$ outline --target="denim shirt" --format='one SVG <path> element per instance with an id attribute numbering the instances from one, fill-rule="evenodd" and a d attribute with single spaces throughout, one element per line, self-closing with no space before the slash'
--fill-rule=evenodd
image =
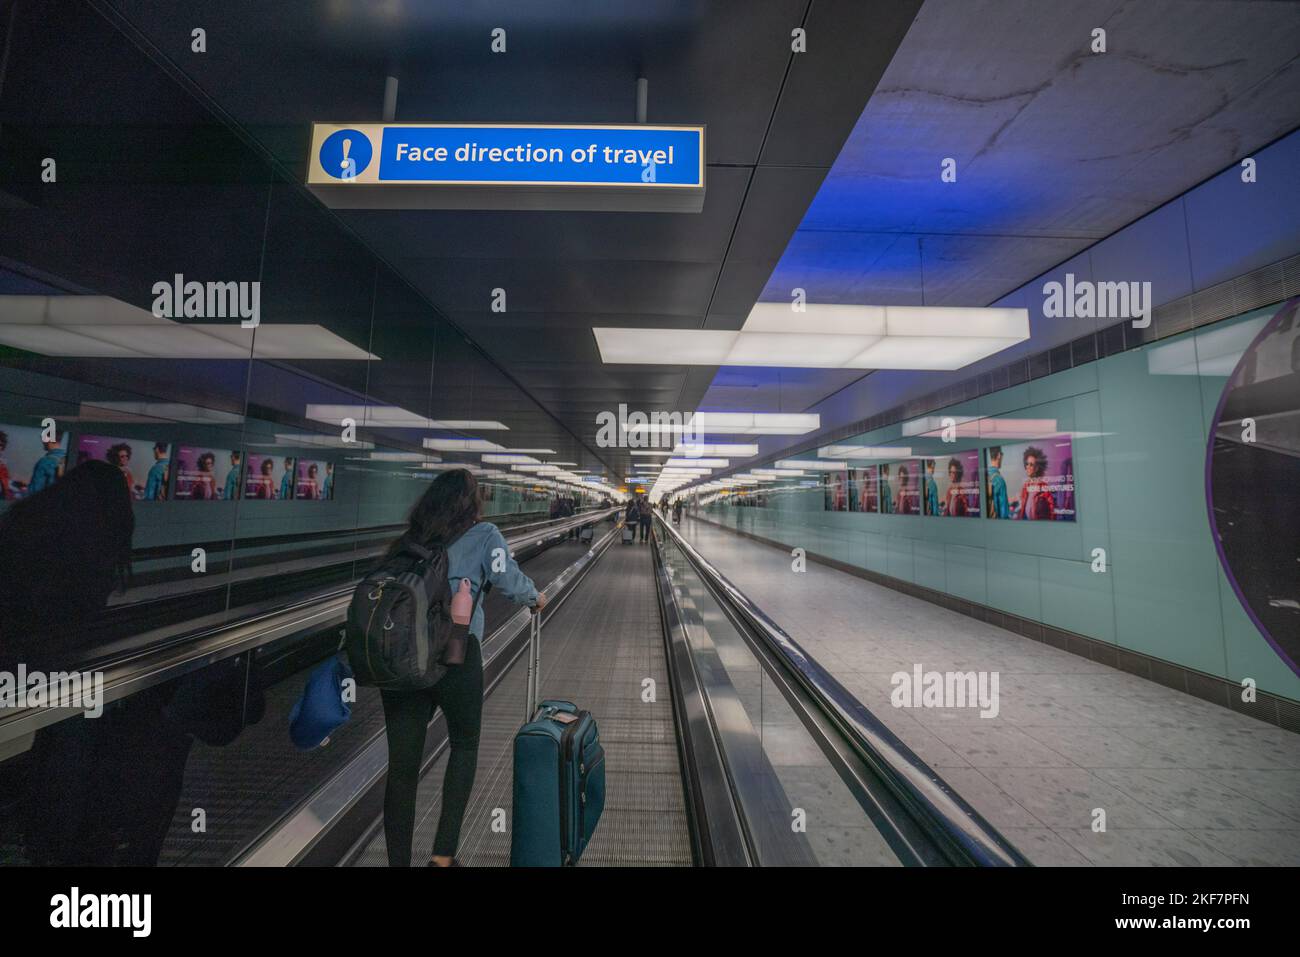
<path id="1" fill-rule="evenodd" d="M 538 592 L 532 580 L 524 574 L 512 556 L 504 535 L 493 523 L 479 522 L 468 530 L 447 549 L 450 587 L 454 596 L 462 578 L 470 579 L 472 596 L 476 601 L 485 580 L 491 582 L 493 588 L 515 603 L 531 605 L 537 601 Z M 484 624 L 484 613 L 480 603 L 475 609 L 469 628 L 469 634 L 482 639 Z"/>

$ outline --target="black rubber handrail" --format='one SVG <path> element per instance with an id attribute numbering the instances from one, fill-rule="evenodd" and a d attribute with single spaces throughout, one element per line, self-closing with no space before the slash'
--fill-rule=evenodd
<path id="1" fill-rule="evenodd" d="M 882 722 L 801 647 L 781 627 L 694 548 L 668 521 L 656 514 L 660 526 L 699 573 L 760 638 L 802 688 L 811 696 L 864 760 L 874 769 L 902 802 L 917 815 L 920 826 L 932 836 L 951 864 L 980 866 L 1030 866 L 1026 858 Z"/>
<path id="2" fill-rule="evenodd" d="M 341 625 L 354 584 L 349 583 L 319 594 L 296 600 L 282 608 L 215 625 L 168 634 L 112 654 L 75 663 L 66 670 L 103 673 L 103 703 L 114 701 L 156 684 L 307 630 L 317 633 Z M 509 529 L 507 538 L 512 554 L 614 514 L 615 507 L 530 525 L 534 530 L 521 535 L 518 529 Z M 41 708 L 17 708 L 0 711 L 0 741 L 8 740 L 79 713 L 75 710 Z"/>

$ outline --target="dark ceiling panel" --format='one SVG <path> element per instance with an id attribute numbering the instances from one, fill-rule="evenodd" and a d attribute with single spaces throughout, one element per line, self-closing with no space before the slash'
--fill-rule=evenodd
<path id="1" fill-rule="evenodd" d="M 354 211 L 331 213 L 555 416 L 555 423 L 530 425 L 551 435 L 575 432 L 600 457 L 627 465 L 626 454 L 595 448 L 596 413 L 626 404 L 641 411 L 692 410 L 703 395 L 713 370 L 649 366 L 603 366 L 590 328 L 597 325 L 740 326 L 815 194 L 840 144 L 853 128 L 915 3 L 854 3 L 839 0 L 755 0 L 746 3 L 657 0 L 605 0 L 541 6 L 516 0 L 461 4 L 371 4 L 318 0 L 270 4 L 248 0 L 203 0 L 184 9 L 142 0 L 101 0 L 113 6 L 155 60 L 181 72 L 210 105 L 239 125 L 295 176 L 301 176 L 311 120 L 378 119 L 385 75 L 399 76 L 398 120 L 631 122 L 637 76 L 649 79 L 649 121 L 707 125 L 707 196 L 700 214 L 431 211 Z M 408 401 L 427 394 L 438 416 L 473 406 L 464 416 L 522 422 L 510 389 L 484 389 L 484 374 L 454 330 L 439 341 L 432 385 L 417 359 L 399 362 L 394 353 L 422 356 L 428 347 L 418 322 L 399 309 L 391 320 L 405 329 L 380 338 L 389 367 L 380 376 L 387 394 Z M 305 317 L 326 306 L 305 287 L 334 277 L 328 258 L 319 258 L 295 277 L 287 262 L 280 278 L 297 289 L 284 302 Z M 790 31 L 802 25 L 810 30 L 809 53 L 792 53 Z M 190 30 L 198 24 L 208 32 L 208 52 L 190 53 Z M 507 54 L 491 52 L 490 30 L 507 29 Z M 491 312 L 494 289 L 506 291 L 506 313 Z M 503 408 L 487 408 L 483 398 L 500 395 Z"/>
<path id="2" fill-rule="evenodd" d="M 871 95 L 920 8 L 923 0 L 890 0 L 881 3 L 864 0 L 819 0 L 811 5 L 806 24 L 807 52 L 794 56 L 761 158 L 761 166 L 811 166 L 829 168 L 835 161 L 849 133 L 835 119 L 847 113 L 858 112 Z"/>

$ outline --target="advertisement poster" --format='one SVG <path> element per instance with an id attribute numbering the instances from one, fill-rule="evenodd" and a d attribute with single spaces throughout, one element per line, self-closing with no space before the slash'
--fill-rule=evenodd
<path id="1" fill-rule="evenodd" d="M 878 474 L 878 501 L 880 512 L 884 514 L 894 514 L 894 480 L 892 474 L 893 467 L 889 465 L 876 466 Z"/>
<path id="2" fill-rule="evenodd" d="M 248 454 L 247 462 L 244 494 L 246 498 L 266 500 L 277 499 L 292 499 L 294 492 L 295 458 L 291 456 L 285 457 L 257 454 Z"/>
<path id="3" fill-rule="evenodd" d="M 175 457 L 176 477 L 174 498 L 178 500 L 233 500 L 239 498 L 241 487 L 241 455 L 239 451 L 199 446 L 179 446 Z"/>
<path id="4" fill-rule="evenodd" d="M 78 438 L 76 464 L 95 459 L 107 461 L 120 469 L 134 500 L 139 501 L 161 501 L 167 498 L 171 464 L 171 444 L 166 442 L 87 435 Z"/>
<path id="5" fill-rule="evenodd" d="M 923 468 L 923 507 L 925 515 L 978 518 L 980 514 L 979 454 L 977 450 L 954 452 L 950 456 L 922 460 Z"/>
<path id="6" fill-rule="evenodd" d="M 296 467 L 295 499 L 323 501 L 333 497 L 333 463 L 317 460 L 298 459 Z"/>
<path id="7" fill-rule="evenodd" d="M 1076 521 L 1075 487 L 1071 438 L 1066 434 L 1027 442 L 988 447 L 985 451 L 986 473 L 986 509 L 989 517 L 997 519 L 1019 519 L 1045 521 Z"/>
<path id="8" fill-rule="evenodd" d="M 921 515 L 921 469 L 919 460 L 909 460 L 893 464 L 893 476 L 891 485 L 893 494 L 891 513 L 901 515 Z M 882 466 L 882 496 L 886 473 L 890 466 Z"/>
<path id="9" fill-rule="evenodd" d="M 824 495 L 824 509 L 830 511 L 848 511 L 848 471 L 835 471 L 823 472 L 821 476 Z"/>
<path id="10" fill-rule="evenodd" d="M 42 442 L 42 429 L 38 427 L 17 426 L 0 423 L 0 501 L 14 501 L 51 484 L 62 474 L 66 464 L 67 438 L 66 433 L 56 442 Z"/>
<path id="11" fill-rule="evenodd" d="M 863 468 L 850 469 L 851 490 L 850 510 L 861 512 L 879 512 L 878 469 L 874 466 Z"/>

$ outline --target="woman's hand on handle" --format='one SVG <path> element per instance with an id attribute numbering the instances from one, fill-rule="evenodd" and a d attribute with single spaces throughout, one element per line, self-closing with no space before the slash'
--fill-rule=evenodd
<path id="1" fill-rule="evenodd" d="M 539 592 L 535 603 L 530 608 L 530 610 L 534 615 L 540 613 L 545 607 L 547 603 L 547 595 L 543 592 Z"/>

